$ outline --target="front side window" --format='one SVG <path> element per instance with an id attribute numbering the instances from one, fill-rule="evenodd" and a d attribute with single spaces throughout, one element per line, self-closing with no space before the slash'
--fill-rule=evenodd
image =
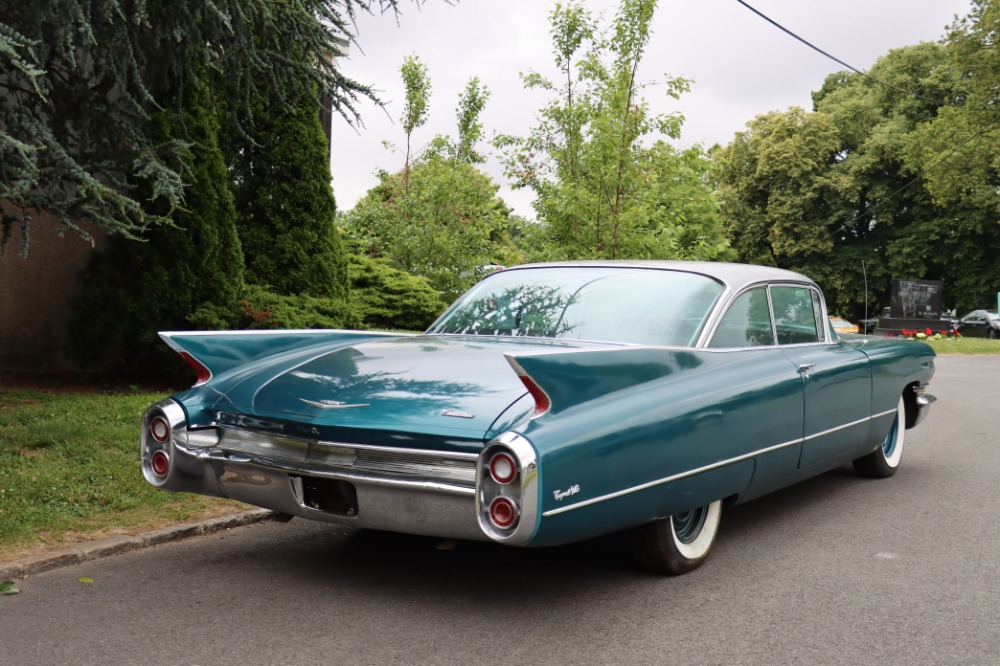
<path id="1" fill-rule="evenodd" d="M 813 343 L 820 341 L 821 335 L 819 324 L 821 316 L 821 309 L 818 304 L 818 297 L 814 302 L 812 290 L 806 287 L 788 286 L 773 286 L 771 292 L 778 345 Z"/>

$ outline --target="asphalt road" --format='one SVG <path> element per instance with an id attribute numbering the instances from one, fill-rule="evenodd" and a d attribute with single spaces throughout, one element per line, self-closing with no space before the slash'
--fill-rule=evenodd
<path id="1" fill-rule="evenodd" d="M 703 568 L 680 578 L 655 577 L 633 568 L 616 538 L 551 549 L 528 550 L 347 530 L 300 520 L 254 525 L 53 571 L 18 581 L 21 595 L 0 598 L 0 666 L 120 665 L 225 666 L 340 664 L 846 664 L 995 666 L 1000 663 L 1000 524 L 997 507 L 1000 485 L 1000 357 L 944 356 L 930 391 L 940 399 L 921 428 L 908 431 L 902 470 L 889 480 L 862 480 L 846 467 L 727 512 L 712 556 Z"/>

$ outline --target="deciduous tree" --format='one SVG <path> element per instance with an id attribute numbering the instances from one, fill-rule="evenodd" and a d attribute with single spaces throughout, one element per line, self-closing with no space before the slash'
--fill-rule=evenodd
<path id="1" fill-rule="evenodd" d="M 415 58 L 408 58 L 401 69 L 408 95 L 403 125 L 407 143 L 406 166 L 396 175 L 382 170 L 379 183 L 341 220 L 356 249 L 368 257 L 385 259 L 395 268 L 426 278 L 449 302 L 481 277 L 484 265 L 511 262 L 518 255 L 509 234 L 513 226 L 510 210 L 497 195 L 499 186 L 475 166 L 482 158 L 476 148 L 482 133 L 479 117 L 490 92 L 473 77 L 460 95 L 457 110 L 458 138 L 437 136 L 422 150 L 411 154 L 413 131 L 421 126 L 429 113 L 426 95 L 429 90 L 429 74 Z"/>
<path id="2" fill-rule="evenodd" d="M 964 103 L 962 71 L 950 65 L 949 46 L 927 43 L 894 50 L 879 59 L 867 76 L 847 72 L 829 76 L 814 96 L 815 111 L 796 109 L 759 116 L 731 144 L 717 153 L 721 211 L 726 231 L 743 260 L 799 270 L 820 281 L 834 310 L 856 318 L 887 302 L 892 278 L 943 279 L 947 306 L 965 308 L 981 300 L 982 282 L 977 276 L 996 268 L 993 248 L 998 248 L 993 197 L 948 199 L 935 189 L 935 180 L 950 170 L 957 182 L 964 167 L 933 158 L 926 149 L 945 139 L 932 133 Z M 946 130 L 953 149 L 961 132 L 954 124 Z"/>
<path id="3" fill-rule="evenodd" d="M 558 78 L 549 79 L 536 71 L 522 77 L 526 88 L 550 92 L 552 98 L 538 112 L 539 121 L 527 137 L 500 136 L 495 143 L 504 151 L 507 174 L 517 186 L 533 189 L 538 220 L 551 243 L 551 258 L 718 258 L 724 253 L 726 244 L 714 222 L 705 156 L 699 149 L 677 152 L 664 143 L 649 143 L 657 137 L 678 139 L 683 119 L 677 114 L 656 113 L 641 93 L 643 86 L 636 75 L 648 44 L 655 0 L 623 0 L 608 32 L 601 32 L 592 17 L 579 3 L 557 4 L 551 15 L 553 50 Z M 689 89 L 688 80 L 667 76 L 660 86 L 668 97 L 676 98 Z M 688 193 L 699 192 L 689 208 L 675 195 L 675 187 Z M 700 232 L 689 234 L 682 229 L 689 224 Z"/>
<path id="4" fill-rule="evenodd" d="M 918 262 L 944 265 L 940 269 L 945 281 L 946 295 L 961 311 L 995 305 L 998 286 L 992 278 L 1000 268 L 1000 156 L 1000 116 L 997 109 L 1000 86 L 1000 0 L 973 0 L 971 12 L 953 24 L 946 40 L 948 58 L 941 68 L 954 73 L 956 85 L 934 117 L 913 132 L 906 144 L 906 160 L 912 171 L 918 173 L 939 214 L 912 237 L 916 246 L 910 252 Z"/>

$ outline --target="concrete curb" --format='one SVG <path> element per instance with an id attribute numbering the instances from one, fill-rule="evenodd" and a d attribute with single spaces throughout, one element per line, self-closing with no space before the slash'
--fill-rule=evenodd
<path id="1" fill-rule="evenodd" d="M 117 536 L 73 545 L 63 549 L 37 555 L 29 556 L 8 562 L 0 562 L 0 580 L 24 577 L 131 551 L 200 535 L 210 534 L 271 519 L 276 513 L 263 508 L 195 523 L 184 523 L 133 536 Z"/>

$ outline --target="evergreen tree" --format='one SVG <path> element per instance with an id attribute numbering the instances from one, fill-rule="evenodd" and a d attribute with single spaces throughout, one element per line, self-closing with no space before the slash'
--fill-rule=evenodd
<path id="1" fill-rule="evenodd" d="M 16 224 L 22 227 L 26 253 L 33 210 L 49 212 L 60 221 L 61 230 L 71 229 L 85 235 L 75 222 L 88 219 L 109 232 L 138 237 L 152 224 L 166 219 L 156 213 L 181 202 L 186 181 L 181 166 L 187 148 L 181 142 L 155 143 L 145 129 L 151 114 L 160 108 L 181 109 L 184 97 L 207 68 L 220 72 L 234 121 L 249 128 L 254 120 L 245 113 L 259 97 L 284 107 L 301 89 L 303 78 L 311 81 L 326 94 L 331 108 L 353 122 L 357 117 L 355 102 L 361 97 L 375 98 L 369 88 L 344 76 L 330 57 L 344 41 L 353 39 L 352 24 L 357 11 L 396 10 L 398 0 L 65 0 L 5 2 L 0 13 L 0 200 L 9 204 L 0 210 L 0 249 Z M 149 184 L 141 198 L 134 193 L 143 183 Z"/>
<path id="2" fill-rule="evenodd" d="M 69 355 L 84 366 L 104 360 L 109 351 L 116 354 L 122 370 L 128 373 L 155 371 L 166 347 L 159 343 L 157 331 L 191 328 L 195 311 L 207 305 L 236 303 L 243 288 L 244 263 L 235 223 L 236 215 L 225 162 L 217 143 L 218 124 L 215 103 L 206 84 L 200 83 L 192 87 L 185 109 L 179 114 L 164 109 L 152 118 L 149 130 L 150 143 L 159 144 L 183 139 L 186 147 L 176 168 L 181 172 L 189 165 L 184 177 L 190 182 L 182 206 L 171 210 L 161 202 L 156 212 L 172 222 L 149 230 L 143 243 L 112 236 L 105 251 L 95 253 L 83 277 L 84 291 L 74 303 L 69 323 Z"/>
<path id="3" fill-rule="evenodd" d="M 347 293 L 346 255 L 334 222 L 336 210 L 332 191 L 326 138 L 320 123 L 319 111 L 307 81 L 303 88 L 288 108 L 274 108 L 260 102 L 247 141 L 231 126 L 228 131 L 231 144 L 240 148 L 229 150 L 239 222 L 239 233 L 245 257 L 249 282 L 268 287 L 277 293 L 287 295 L 304 294 L 345 300 Z"/>

